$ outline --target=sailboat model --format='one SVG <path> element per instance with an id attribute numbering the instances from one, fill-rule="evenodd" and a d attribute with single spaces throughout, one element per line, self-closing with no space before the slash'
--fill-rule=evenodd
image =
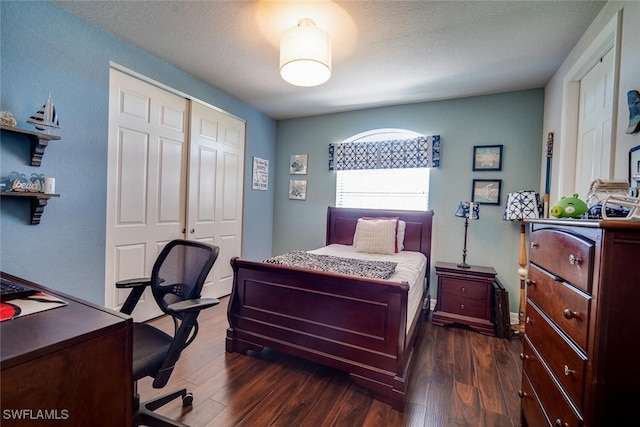
<path id="1" fill-rule="evenodd" d="M 44 105 L 33 115 L 28 118 L 25 122 L 33 124 L 38 130 L 44 131 L 53 128 L 60 128 L 59 124 L 59 120 L 52 100 L 50 94 L 48 98 Z"/>

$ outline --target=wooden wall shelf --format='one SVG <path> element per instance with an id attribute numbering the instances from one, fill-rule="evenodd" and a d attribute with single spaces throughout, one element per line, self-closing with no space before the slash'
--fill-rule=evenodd
<path id="1" fill-rule="evenodd" d="M 38 225 L 40 221 L 44 208 L 47 204 L 49 199 L 52 197 L 60 197 L 59 194 L 31 193 L 27 192 L 22 193 L 20 192 L 1 192 L 0 196 L 5 197 L 15 197 L 19 198 L 28 199 L 31 201 L 31 224 Z"/>
<path id="2" fill-rule="evenodd" d="M 31 147 L 31 166 L 40 166 L 42 162 L 42 158 L 49 141 L 54 140 L 61 140 L 60 136 L 53 135 L 7 126 L 1 125 L 0 128 L 3 132 L 7 132 L 20 135 L 24 135 L 30 141 Z"/>

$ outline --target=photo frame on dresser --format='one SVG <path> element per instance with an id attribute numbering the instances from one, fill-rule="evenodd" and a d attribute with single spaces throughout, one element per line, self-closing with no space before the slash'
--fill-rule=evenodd
<path id="1" fill-rule="evenodd" d="M 632 148 L 629 152 L 629 182 L 631 187 L 636 187 L 640 186 L 640 145 Z"/>

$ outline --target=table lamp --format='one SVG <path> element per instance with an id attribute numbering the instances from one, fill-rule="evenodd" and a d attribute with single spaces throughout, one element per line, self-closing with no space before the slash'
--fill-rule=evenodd
<path id="1" fill-rule="evenodd" d="M 542 218 L 542 205 L 540 199 L 540 195 L 534 191 L 525 190 L 509 193 L 507 196 L 503 220 L 508 221 L 520 221 L 520 243 L 519 266 L 518 273 L 520 277 L 520 296 L 518 316 L 518 324 L 513 326 L 514 333 L 523 335 L 525 326 L 526 295 L 525 294 L 525 281 L 528 273 L 527 266 L 527 258 L 525 240 L 525 225 L 524 220 L 530 218 Z"/>
<path id="2" fill-rule="evenodd" d="M 464 248 L 463 251 L 463 259 L 462 263 L 456 265 L 461 268 L 470 268 L 470 265 L 466 264 L 467 244 L 467 233 L 468 229 L 469 219 L 478 220 L 479 218 L 479 204 L 477 203 L 465 201 L 459 201 L 454 215 L 461 218 L 465 218 Z"/>

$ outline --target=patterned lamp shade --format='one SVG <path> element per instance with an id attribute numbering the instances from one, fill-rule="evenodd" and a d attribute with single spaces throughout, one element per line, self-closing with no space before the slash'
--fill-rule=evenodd
<path id="1" fill-rule="evenodd" d="M 465 201 L 459 201 L 454 216 L 464 218 L 469 218 L 475 220 L 479 220 L 479 204 L 477 203 Z"/>
<path id="2" fill-rule="evenodd" d="M 503 216 L 503 220 L 514 221 L 518 221 L 529 218 L 540 218 L 543 216 L 542 207 L 539 194 L 534 191 L 516 191 L 518 192 L 508 193 L 504 212 Z"/>

